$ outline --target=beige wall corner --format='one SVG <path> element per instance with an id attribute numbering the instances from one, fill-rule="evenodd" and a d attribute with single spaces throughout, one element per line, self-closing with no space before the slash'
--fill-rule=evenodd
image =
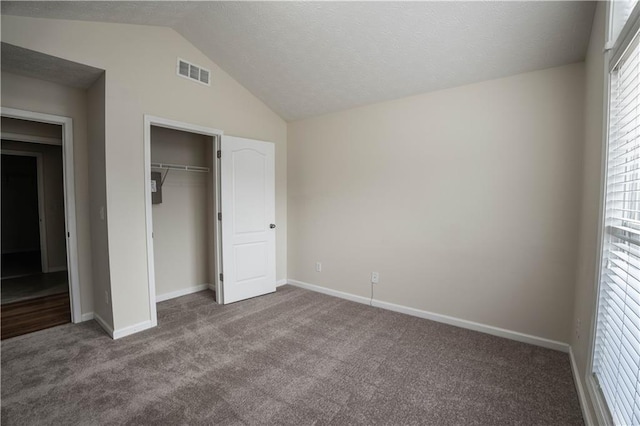
<path id="1" fill-rule="evenodd" d="M 574 290 L 581 168 L 584 64 L 578 63 L 362 107 L 290 123 L 288 131 L 289 207 L 288 278 L 364 297 L 371 295 L 370 272 L 380 272 L 380 283 L 374 286 L 375 299 L 566 343 L 569 339 Z M 317 261 L 322 262 L 322 273 L 314 270 Z"/>
<path id="2" fill-rule="evenodd" d="M 92 239 L 91 243 L 94 277 L 94 300 L 95 314 L 101 324 L 110 330 L 114 330 L 114 320 L 112 304 L 111 278 L 109 259 L 108 222 L 106 184 L 106 168 L 105 164 L 106 154 L 106 127 L 105 90 L 106 78 L 104 73 L 87 91 L 88 109 L 89 176 L 91 189 L 90 198 L 91 229 Z"/>

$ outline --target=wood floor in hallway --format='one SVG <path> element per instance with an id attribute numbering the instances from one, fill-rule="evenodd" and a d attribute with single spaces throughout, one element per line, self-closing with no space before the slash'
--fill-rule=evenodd
<path id="1" fill-rule="evenodd" d="M 71 317 L 69 297 L 69 293 L 62 293 L 21 301 L 1 305 L 1 339 L 5 339 L 71 322 Z"/>

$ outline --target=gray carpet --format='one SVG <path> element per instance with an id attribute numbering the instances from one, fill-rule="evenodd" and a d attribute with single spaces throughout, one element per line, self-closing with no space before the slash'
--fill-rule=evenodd
<path id="1" fill-rule="evenodd" d="M 159 327 L 112 342 L 94 322 L 66 325 L 2 341 L 1 415 L 2 425 L 33 424 L 264 424 L 324 425 L 367 424 L 556 425 L 583 424 L 568 359 L 566 354 L 362 305 L 284 285 L 276 293 L 226 306 L 215 305 L 210 292 L 202 292 L 158 304 Z"/>

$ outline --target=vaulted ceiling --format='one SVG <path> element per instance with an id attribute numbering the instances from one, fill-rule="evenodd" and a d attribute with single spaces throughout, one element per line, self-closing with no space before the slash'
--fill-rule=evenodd
<path id="1" fill-rule="evenodd" d="M 571 1 L 487 2 L 176 2 L 161 1 L 125 2 L 55 2 L 18 2 L 2 1 L 1 14 L 61 19 L 113 22 L 172 27 L 286 120 L 295 120 L 380 101 L 581 61 L 585 55 L 596 3 Z"/>

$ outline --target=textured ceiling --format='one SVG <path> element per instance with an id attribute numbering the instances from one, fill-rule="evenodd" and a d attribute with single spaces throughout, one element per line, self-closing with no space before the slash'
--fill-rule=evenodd
<path id="1" fill-rule="evenodd" d="M 1 68 L 3 71 L 40 79 L 78 88 L 87 89 L 97 80 L 104 71 L 100 69 L 70 61 L 60 58 L 6 43 L 2 42 L 0 50 L 1 54 L 0 60 Z"/>
<path id="2" fill-rule="evenodd" d="M 287 120 L 294 120 L 375 102 L 581 61 L 585 55 L 596 4 L 590 2 L 296 2 L 12 2 L 2 1 L 2 14 L 168 26 L 172 27 Z"/>

